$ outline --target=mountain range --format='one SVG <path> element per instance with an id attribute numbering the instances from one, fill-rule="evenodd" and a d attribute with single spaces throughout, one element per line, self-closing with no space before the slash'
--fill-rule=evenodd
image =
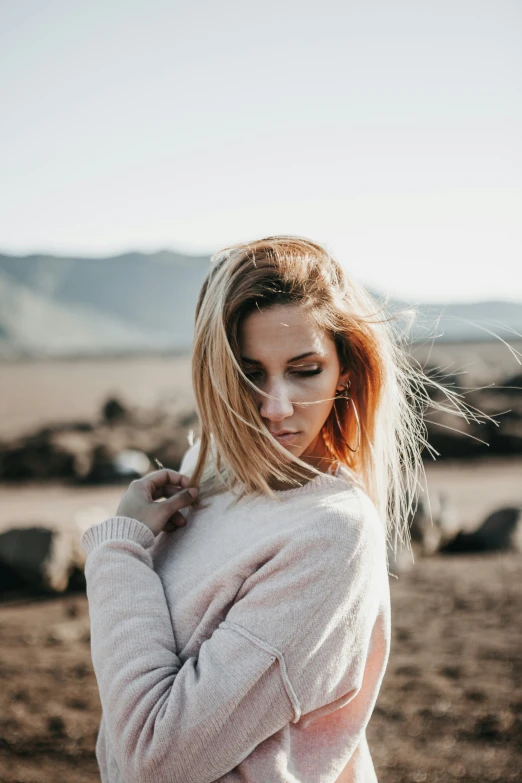
<path id="1" fill-rule="evenodd" d="M 165 250 L 149 254 L 133 252 L 102 258 L 37 255 L 15 256 L 0 253 L 0 358 L 106 355 L 137 352 L 188 352 L 191 346 L 195 306 L 200 288 L 210 268 L 209 256 L 191 256 Z M 413 305 L 419 314 L 408 332 L 413 341 L 435 338 L 439 341 L 488 340 L 492 331 L 508 340 L 522 335 L 522 303 L 491 301 L 457 304 L 419 304 L 394 299 L 386 303 L 391 312 Z M 379 302 L 383 300 L 382 293 L 370 291 Z"/>

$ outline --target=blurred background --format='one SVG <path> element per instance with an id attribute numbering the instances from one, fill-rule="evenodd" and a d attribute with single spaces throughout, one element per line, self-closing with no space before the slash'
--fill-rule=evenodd
<path id="1" fill-rule="evenodd" d="M 89 618 L 79 537 L 85 528 L 112 515 L 129 481 L 154 469 L 153 457 L 176 469 L 197 424 L 189 369 L 195 301 L 214 252 L 229 244 L 275 234 L 298 234 L 325 244 L 357 279 L 391 308 L 414 307 L 418 315 L 411 328 L 411 359 L 491 419 L 467 421 L 451 413 L 426 415 L 433 454 L 425 453 L 426 484 L 412 526 L 415 560 L 405 551 L 390 560 L 394 639 L 389 666 L 368 733 L 379 780 L 391 783 L 514 781 L 520 778 L 522 723 L 522 578 L 522 5 L 511 1 L 345 2 L 165 2 L 0 0 L 0 170 L 0 783 L 98 782 L 94 747 L 101 709 L 90 656 Z"/>

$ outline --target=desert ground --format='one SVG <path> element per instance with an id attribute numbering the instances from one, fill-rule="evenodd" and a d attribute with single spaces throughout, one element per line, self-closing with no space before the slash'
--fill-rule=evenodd
<path id="1" fill-rule="evenodd" d="M 390 662 L 367 734 L 380 783 L 479 783 L 522 779 L 522 555 L 509 552 L 421 557 L 412 566 L 391 579 L 393 635 Z M 0 783 L 88 783 L 100 780 L 93 749 L 100 716 L 100 703 L 90 655 L 88 603 L 82 589 L 75 588 L 56 596 L 4 593 L 0 603 Z M 5 439 L 54 421 L 93 420 L 107 396 L 116 395 L 129 405 L 149 407 L 166 400 L 183 411 L 193 405 L 189 360 L 181 356 L 131 359 L 4 363 L 1 367 L 0 439 Z M 501 506 L 522 503 L 522 458 L 487 458 L 466 462 L 426 461 L 428 494 L 443 492 L 455 508 L 465 529 L 473 529 L 489 512 Z M 35 482 L 0 485 L 0 531 L 12 526 L 52 523 L 65 526 L 74 514 L 87 507 L 111 515 L 126 486 L 103 485 L 87 487 Z M 506 360 L 512 373 L 518 370 L 511 358 L 488 349 L 482 356 L 476 347 L 468 354 L 461 345 L 457 364 L 487 362 L 491 374 Z M 483 382 L 480 372 L 472 382 Z"/>
<path id="2" fill-rule="evenodd" d="M 518 555 L 436 557 L 424 560 L 417 568 L 391 581 L 393 616 L 392 650 L 388 668 L 367 735 L 381 783 L 474 783 L 520 781 L 522 717 L 522 633 L 520 614 L 522 595 L 521 563 Z M 88 605 L 85 596 L 77 592 L 53 599 L 5 602 L 0 608 L 0 782 L 5 783 L 93 783 L 100 780 L 93 749 L 100 715 L 100 703 L 90 657 Z"/>

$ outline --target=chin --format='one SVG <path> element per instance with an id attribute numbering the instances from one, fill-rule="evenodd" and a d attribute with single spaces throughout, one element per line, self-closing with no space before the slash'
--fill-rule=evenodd
<path id="1" fill-rule="evenodd" d="M 281 444 L 286 451 L 296 457 L 300 458 L 304 450 L 302 447 L 290 444 Z"/>
<path id="2" fill-rule="evenodd" d="M 285 445 L 281 444 L 286 451 L 293 454 L 295 456 L 300 457 L 301 453 L 302 453 L 301 449 L 299 447 L 288 444 Z"/>

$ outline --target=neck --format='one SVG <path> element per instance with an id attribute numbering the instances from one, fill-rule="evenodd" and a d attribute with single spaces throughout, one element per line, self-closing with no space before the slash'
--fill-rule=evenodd
<path id="1" fill-rule="evenodd" d="M 322 432 L 320 432 L 311 448 L 306 452 L 301 455 L 301 459 L 322 472 L 326 472 L 335 461 L 322 436 Z"/>
<path id="2" fill-rule="evenodd" d="M 320 433 L 310 450 L 308 454 L 304 453 L 300 458 L 304 462 L 325 474 L 335 461 L 327 448 Z M 295 484 L 291 484 L 274 480 L 273 482 L 270 482 L 270 487 L 275 490 L 283 490 L 295 488 Z M 308 481 L 316 477 L 316 474 L 311 472 Z M 307 484 L 307 481 L 302 482 Z"/>

